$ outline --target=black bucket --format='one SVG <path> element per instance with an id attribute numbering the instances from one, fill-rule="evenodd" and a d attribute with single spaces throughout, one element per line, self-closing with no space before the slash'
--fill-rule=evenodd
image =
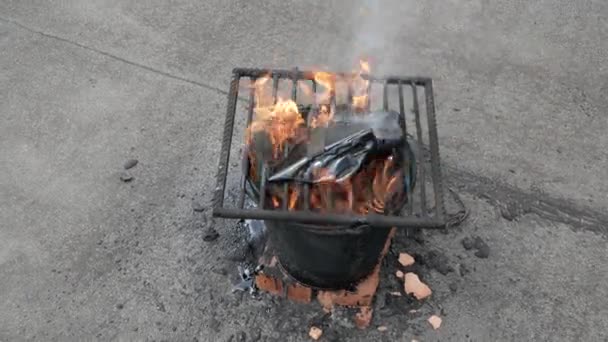
<path id="1" fill-rule="evenodd" d="M 323 227 L 296 223 L 268 221 L 265 223 L 269 229 L 269 235 L 272 245 L 281 265 L 293 278 L 302 283 L 313 287 L 327 289 L 341 289 L 350 287 L 371 273 L 377 264 L 379 260 L 391 228 L 380 228 L 363 225 L 352 227 L 328 226 Z"/>
<path id="2" fill-rule="evenodd" d="M 295 222 L 265 220 L 273 250 L 281 265 L 287 272 L 291 276 L 300 283 L 320 289 L 342 289 L 349 288 L 370 274 L 375 268 L 379 261 L 391 228 L 374 227 L 364 224 L 354 226 L 314 225 Z M 259 185 L 253 182 L 247 177 L 246 188 L 248 195 L 259 203 Z M 406 142 L 405 150 L 410 153 L 406 157 L 412 161 L 413 175 L 415 179 L 415 157 Z M 402 202 L 395 208 L 397 212 L 406 204 Z M 244 171 L 247 175 L 249 165 L 244 162 Z M 247 158 L 242 161 L 247 162 Z"/>
<path id="3" fill-rule="evenodd" d="M 290 276 L 300 283 L 319 289 L 344 289 L 352 286 L 370 274 L 379 261 L 391 228 L 374 227 L 367 225 L 348 226 L 326 225 L 314 225 L 295 222 L 264 220 L 273 251 L 278 259 L 280 264 Z M 248 180 L 247 185 L 248 194 L 257 201 L 259 193 Z"/>

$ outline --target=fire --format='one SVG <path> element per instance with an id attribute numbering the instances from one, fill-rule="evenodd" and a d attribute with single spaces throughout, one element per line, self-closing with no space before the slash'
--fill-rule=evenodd
<path id="1" fill-rule="evenodd" d="M 364 75 L 369 75 L 370 69 L 369 62 L 362 60 L 360 62 L 360 67 L 358 71 L 351 82 L 353 91 L 352 103 L 352 107 L 357 111 L 362 111 L 366 109 L 368 104 L 369 96 L 369 81 L 361 76 Z"/>
<path id="2" fill-rule="evenodd" d="M 321 105 L 319 109 L 319 112 L 317 116 L 312 120 L 311 125 L 312 128 L 321 127 L 326 127 L 333 121 L 334 113 L 332 108 L 327 105 Z"/>
<path id="3" fill-rule="evenodd" d="M 258 132 L 263 131 L 267 133 L 273 148 L 273 159 L 279 159 L 284 149 L 286 144 L 289 140 L 297 135 L 297 129 L 305 123 L 299 111 L 296 102 L 290 99 L 285 100 L 278 96 L 275 104 L 267 88 L 267 84 L 270 76 L 258 78 L 254 84 L 254 92 L 255 106 L 254 111 L 255 115 L 254 119 L 247 130 L 247 141 L 249 145 L 252 141 L 253 135 Z"/>
<path id="4" fill-rule="evenodd" d="M 315 72 L 313 78 L 319 87 L 316 95 L 309 86 L 303 83 L 296 86 L 307 96 L 314 96 L 317 107 L 305 115 L 311 115 L 310 128 L 306 128 L 306 120 L 295 101 L 279 94 L 274 99 L 270 74 L 259 78 L 253 83 L 255 106 L 252 121 L 247 130 L 246 142 L 248 146 L 255 146 L 254 140 L 260 132 L 264 132 L 272 147 L 272 160 L 266 162 L 274 163 L 280 162 L 291 147 L 306 140 L 310 129 L 329 126 L 333 122 L 336 105 L 336 82 L 345 82 L 349 84 L 352 97 L 351 107 L 356 113 L 366 112 L 369 104 L 369 81 L 367 77 L 370 71 L 369 62 L 361 60 L 357 71 L 349 76 L 340 77 L 332 73 L 321 71 Z M 370 212 L 383 213 L 387 210 L 387 203 L 404 190 L 402 169 L 393 161 L 392 157 L 373 160 L 355 175 L 345 180 L 336 180 L 329 170 L 315 169 L 312 176 L 315 184 L 308 185 L 307 192 L 303 192 L 304 184 L 289 184 L 286 198 L 281 185 L 270 189 L 271 197 L 270 205 L 275 208 L 280 208 L 284 205 L 290 210 L 300 210 L 307 207 L 311 210 L 319 212 L 350 213 L 366 214 Z M 255 180 L 260 171 L 256 162 L 256 151 L 249 147 L 248 153 L 250 163 L 249 176 Z M 308 193 L 308 198 L 304 198 L 303 193 Z"/>
<path id="5" fill-rule="evenodd" d="M 335 74 L 330 73 L 321 71 L 315 72 L 314 77 L 315 82 L 319 84 L 326 90 L 322 92 L 317 95 L 317 103 L 325 103 L 331 101 L 331 99 L 335 94 L 335 87 L 337 78 L 336 78 Z"/>

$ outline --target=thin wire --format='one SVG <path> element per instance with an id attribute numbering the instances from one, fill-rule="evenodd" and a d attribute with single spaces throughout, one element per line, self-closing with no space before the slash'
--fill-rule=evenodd
<path id="1" fill-rule="evenodd" d="M 460 197 L 452 188 L 448 187 L 448 191 L 452 194 L 453 198 L 460 208 L 460 210 L 452 214 L 448 214 L 446 222 L 446 228 L 449 228 L 457 226 L 461 224 L 469 217 L 470 211 L 466 206 Z"/>

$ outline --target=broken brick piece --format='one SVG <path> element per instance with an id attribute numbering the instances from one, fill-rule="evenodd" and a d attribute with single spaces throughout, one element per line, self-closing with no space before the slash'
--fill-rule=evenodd
<path id="1" fill-rule="evenodd" d="M 430 316 L 427 321 L 430 323 L 434 330 L 436 330 L 441 326 L 442 320 L 441 318 L 435 315 Z"/>
<path id="2" fill-rule="evenodd" d="M 419 277 L 414 273 L 410 272 L 405 274 L 404 279 L 404 289 L 407 294 L 413 294 L 416 299 L 420 300 L 425 298 L 431 295 L 432 293 L 431 289 L 424 283 L 420 281 Z"/>
<path id="3" fill-rule="evenodd" d="M 310 328 L 309 335 L 312 339 L 316 341 L 317 340 L 320 338 L 323 332 L 320 328 L 314 326 Z"/>
<path id="4" fill-rule="evenodd" d="M 373 297 L 379 284 L 380 265 L 378 265 L 370 275 L 356 286 L 355 291 L 353 292 L 345 290 L 319 291 L 317 295 L 318 300 L 325 310 L 330 310 L 336 305 L 352 307 L 359 306 L 372 306 Z"/>
<path id="5" fill-rule="evenodd" d="M 274 278 L 270 276 L 263 274 L 258 274 L 256 277 L 256 285 L 260 290 L 265 291 L 278 296 L 283 296 L 283 285 L 281 281 Z"/>
<path id="6" fill-rule="evenodd" d="M 305 303 L 310 303 L 312 295 L 312 290 L 310 287 L 306 287 L 295 283 L 287 286 L 287 298 L 288 298 L 296 302 Z"/>
<path id="7" fill-rule="evenodd" d="M 380 280 L 379 274 L 380 274 L 381 261 L 376 266 L 371 274 L 357 285 L 354 292 L 350 292 L 345 290 L 325 291 L 318 291 L 317 298 L 319 302 L 323 307 L 326 312 L 332 309 L 334 305 L 353 307 L 357 306 L 362 307 L 367 307 L 372 305 L 373 297 L 378 287 Z M 395 233 L 394 227 L 390 232 L 381 255 L 384 257 L 388 251 L 392 238 Z"/>
<path id="8" fill-rule="evenodd" d="M 415 263 L 415 259 L 410 255 L 406 253 L 400 253 L 399 256 L 398 260 L 401 265 L 405 266 L 409 266 L 414 264 Z"/>
<path id="9" fill-rule="evenodd" d="M 371 307 L 367 306 L 362 306 L 364 307 L 361 307 L 359 312 L 355 315 L 355 322 L 356 326 L 360 329 L 364 329 L 368 327 L 371 321 L 372 317 L 373 310 Z"/>

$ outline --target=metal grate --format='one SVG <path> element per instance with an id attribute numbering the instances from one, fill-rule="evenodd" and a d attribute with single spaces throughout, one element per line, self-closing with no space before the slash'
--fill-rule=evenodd
<path id="1" fill-rule="evenodd" d="M 432 80 L 424 77 L 375 77 L 371 75 L 361 75 L 369 81 L 369 92 L 368 111 L 375 101 L 372 95 L 375 89 L 381 88 L 382 110 L 398 110 L 405 123 L 403 132 L 415 145 L 414 151 L 417 156 L 417 186 L 407 205 L 399 215 L 388 215 L 370 214 L 366 215 L 317 213 L 308 210 L 264 209 L 263 203 L 265 196 L 260 196 L 260 203 L 254 208 L 246 208 L 245 203 L 246 196 L 244 174 L 241 179 L 237 199 L 232 207 L 225 201 L 227 178 L 229 174 L 230 156 L 236 119 L 245 120 L 245 127 L 249 126 L 253 116 L 254 100 L 254 89 L 250 86 L 247 100 L 238 97 L 240 82 L 249 80 L 251 86 L 258 77 L 270 76 L 273 83 L 273 95 L 276 99 L 279 83 L 287 81 L 292 85 L 291 98 L 298 103 L 298 82 L 310 82 L 312 91 L 317 93 L 317 85 L 314 80 L 314 73 L 309 71 L 254 69 L 235 68 L 233 73 L 228 96 L 228 102 L 213 205 L 213 216 L 226 218 L 286 221 L 324 225 L 355 225 L 364 224 L 381 227 L 424 228 L 439 228 L 447 226 L 441 175 Z M 239 100 L 247 101 L 247 108 L 242 111 L 244 115 L 237 117 L 237 107 Z M 262 169 L 261 194 L 266 186 L 264 179 L 270 177 Z M 335 73 L 336 76 L 345 78 L 353 75 L 347 73 Z M 346 94 L 349 101 L 352 97 L 352 91 L 349 85 Z M 336 95 L 332 93 L 331 104 L 335 105 Z M 406 109 L 406 99 L 411 107 Z M 418 101 L 421 95 L 425 102 Z M 312 115 L 308 115 L 308 125 Z M 396 97 L 390 95 L 396 91 Z"/>

